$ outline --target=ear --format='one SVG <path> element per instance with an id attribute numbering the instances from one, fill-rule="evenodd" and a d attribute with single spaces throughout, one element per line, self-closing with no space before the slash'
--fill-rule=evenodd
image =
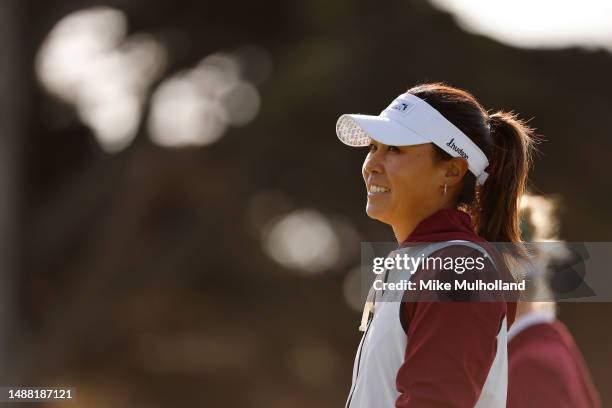
<path id="1" fill-rule="evenodd" d="M 464 158 L 456 157 L 451 159 L 444 162 L 443 171 L 444 169 L 444 182 L 450 186 L 453 186 L 459 184 L 468 170 L 468 163 Z"/>

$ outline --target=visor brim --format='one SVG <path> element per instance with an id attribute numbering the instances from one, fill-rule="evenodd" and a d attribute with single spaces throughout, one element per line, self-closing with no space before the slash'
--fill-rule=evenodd
<path id="1" fill-rule="evenodd" d="M 431 141 L 424 138 L 413 131 L 393 120 L 385 116 L 379 116 L 356 114 L 344 114 L 338 120 L 336 126 L 336 133 L 338 138 L 347 145 L 356 147 L 363 146 L 367 146 L 374 140 L 386 145 L 397 146 L 405 146 L 431 143 Z"/>

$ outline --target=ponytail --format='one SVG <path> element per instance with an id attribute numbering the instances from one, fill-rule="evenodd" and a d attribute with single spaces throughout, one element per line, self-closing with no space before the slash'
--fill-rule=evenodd
<path id="1" fill-rule="evenodd" d="M 476 224 L 476 232 L 490 242 L 519 243 L 521 239 L 519 211 L 519 201 L 525 190 L 532 161 L 534 145 L 537 141 L 533 129 L 511 112 L 498 111 L 488 117 L 491 137 L 494 142 L 490 154 L 489 177 L 484 185 L 480 187 L 478 204 L 479 208 Z"/>
<path id="2" fill-rule="evenodd" d="M 457 208 L 468 213 L 471 217 L 477 234 L 490 242 L 500 243 L 499 249 L 509 255 L 522 256 L 524 252 L 520 247 L 521 237 L 519 211 L 519 202 L 525 190 L 535 145 L 540 139 L 529 126 L 512 112 L 498 111 L 490 115 L 470 92 L 441 83 L 425 83 L 411 88 L 407 91 L 426 101 L 472 140 L 485 154 L 489 160 L 487 171 L 489 175 L 483 186 L 477 185 L 475 176 L 470 172 L 466 173 L 455 204 Z M 435 160 L 450 160 L 453 156 L 434 145 Z"/>

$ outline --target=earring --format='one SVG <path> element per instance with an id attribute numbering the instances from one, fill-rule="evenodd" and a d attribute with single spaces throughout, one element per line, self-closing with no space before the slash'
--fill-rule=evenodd
<path id="1" fill-rule="evenodd" d="M 447 191 L 447 184 L 445 184 L 444 187 L 444 195 L 446 195 Z"/>

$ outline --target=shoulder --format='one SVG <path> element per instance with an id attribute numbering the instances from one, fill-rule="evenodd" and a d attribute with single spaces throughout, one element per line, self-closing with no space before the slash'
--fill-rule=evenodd
<path id="1" fill-rule="evenodd" d="M 489 256 L 480 249 L 465 245 L 461 243 L 453 243 L 427 255 L 428 262 L 423 263 L 416 271 L 411 280 L 415 283 L 416 290 L 404 292 L 402 309 L 402 323 L 405 328 L 421 314 L 437 315 L 436 321 L 445 320 L 450 325 L 455 326 L 465 319 L 474 319 L 490 323 L 496 334 L 503 318 L 508 315 L 508 304 L 503 301 L 494 301 L 490 294 L 484 291 L 472 289 L 464 284 L 479 281 L 493 281 L 499 276 L 496 266 Z M 489 297 L 488 301 L 481 301 L 485 296 Z M 514 316 L 509 316 L 509 325 Z"/>
<path id="2" fill-rule="evenodd" d="M 533 369 L 544 369 L 559 372 L 561 367 L 573 364 L 572 350 L 573 340 L 565 338 L 570 334 L 560 332 L 557 324 L 555 322 L 536 324 L 525 329 L 516 335 L 508 344 L 509 358 L 509 363 L 515 366 L 525 364 L 529 366 Z"/>
<path id="3" fill-rule="evenodd" d="M 419 266 L 416 270 L 412 279 L 422 291 L 419 291 L 419 295 L 429 295 L 428 300 L 438 300 L 463 301 L 474 300 L 475 291 L 469 288 L 466 283 L 472 284 L 477 281 L 491 281 L 499 277 L 494 263 L 484 250 L 460 243 L 453 243 L 436 250 L 423 257 Z M 428 285 L 433 282 L 441 284 L 438 285 Z"/>
<path id="4" fill-rule="evenodd" d="M 490 253 L 491 249 L 482 244 L 469 241 L 467 242 L 452 242 L 440 249 L 433 251 L 428 257 L 457 258 L 464 258 L 476 260 L 478 259 L 482 261 L 486 268 L 491 270 L 495 270 L 495 263 L 492 258 Z"/>

